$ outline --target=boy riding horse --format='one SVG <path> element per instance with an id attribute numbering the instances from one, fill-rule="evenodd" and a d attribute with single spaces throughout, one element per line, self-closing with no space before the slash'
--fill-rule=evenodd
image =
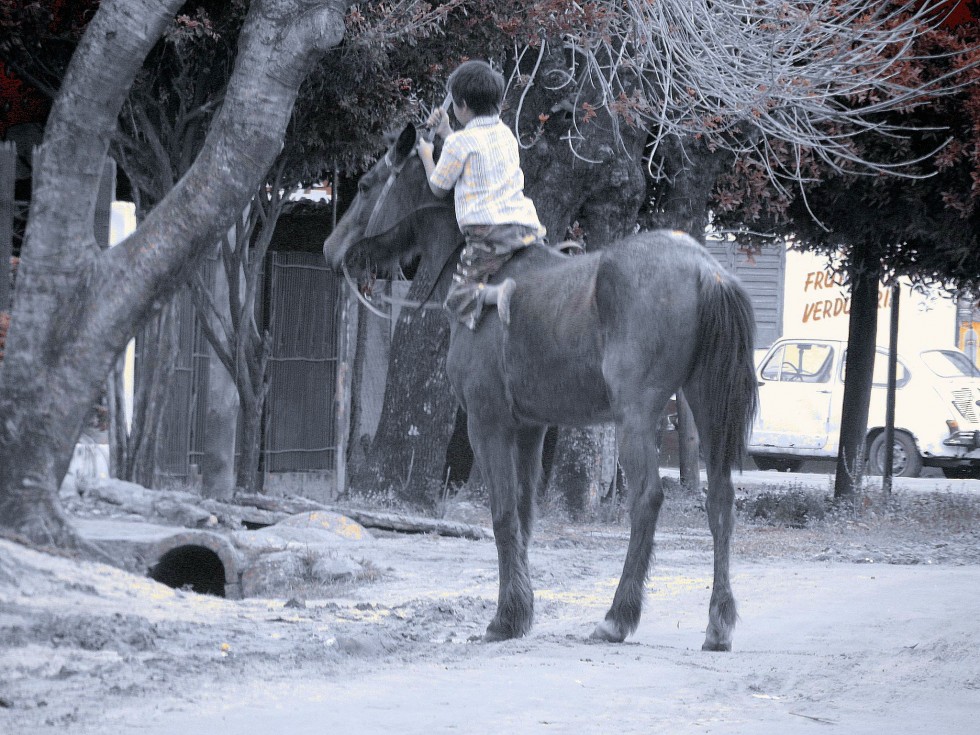
<path id="1" fill-rule="evenodd" d="M 510 324 L 509 304 L 516 284 L 510 277 L 495 287 L 486 283 L 516 251 L 544 239 L 546 232 L 539 220 L 533 202 L 524 195 L 524 176 L 521 168 L 517 139 L 499 117 L 505 86 L 503 77 L 484 61 L 468 61 L 459 66 L 450 77 L 447 84 L 456 118 L 465 128 L 453 132 L 446 109 L 438 108 L 431 114 L 427 123 L 445 141 L 437 164 L 433 159 L 434 144 L 420 139 L 418 149 L 431 190 L 436 196 L 444 197 L 455 187 L 455 210 L 458 224 L 466 240 L 445 304 L 457 319 L 472 330 L 476 328 L 485 304 L 496 304 L 501 321 Z"/>

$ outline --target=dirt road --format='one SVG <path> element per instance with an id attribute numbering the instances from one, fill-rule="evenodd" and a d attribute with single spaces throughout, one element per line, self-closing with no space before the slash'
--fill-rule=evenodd
<path id="1" fill-rule="evenodd" d="M 980 542 L 975 504 L 958 498 L 922 509 L 867 508 L 862 513 L 793 529 L 740 520 L 733 583 L 741 614 L 732 654 L 701 653 L 710 583 L 710 542 L 696 498 L 671 498 L 662 522 L 656 567 L 649 580 L 645 613 L 638 632 L 621 645 L 591 643 L 586 639 L 611 599 L 625 548 L 625 524 L 543 521 L 531 553 L 537 618 L 530 637 L 492 645 L 479 641 L 496 599 L 496 558 L 492 542 L 379 533 L 362 551 L 378 573 L 375 581 L 298 599 L 249 599 L 237 602 L 177 591 L 108 567 L 46 556 L 0 540 L 0 733 L 99 733 L 595 733 L 974 733 L 980 708 Z"/>

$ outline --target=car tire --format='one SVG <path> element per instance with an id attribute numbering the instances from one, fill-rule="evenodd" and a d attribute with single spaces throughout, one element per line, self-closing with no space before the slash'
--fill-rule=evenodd
<path id="1" fill-rule="evenodd" d="M 894 436 L 893 462 L 892 471 L 894 477 L 918 477 L 921 473 L 923 465 L 921 457 L 911 436 L 901 431 L 895 431 Z M 883 431 L 876 436 L 871 445 L 868 456 L 868 473 L 874 475 L 883 475 L 885 434 Z"/>
<path id="2" fill-rule="evenodd" d="M 786 459 L 761 456 L 755 455 L 753 459 L 758 469 L 764 471 L 774 470 L 780 472 L 797 472 L 802 465 L 802 460 Z"/>

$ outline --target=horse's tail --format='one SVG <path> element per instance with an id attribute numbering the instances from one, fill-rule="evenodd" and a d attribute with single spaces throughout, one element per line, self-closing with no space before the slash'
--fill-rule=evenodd
<path id="1" fill-rule="evenodd" d="M 707 437 L 702 430 L 701 440 L 712 457 L 722 467 L 729 470 L 742 464 L 758 401 L 758 390 L 754 359 L 755 320 L 751 301 L 738 280 L 722 271 L 706 269 L 701 276 L 698 310 L 698 343 L 690 380 L 697 384 L 703 412 L 708 420 Z"/>

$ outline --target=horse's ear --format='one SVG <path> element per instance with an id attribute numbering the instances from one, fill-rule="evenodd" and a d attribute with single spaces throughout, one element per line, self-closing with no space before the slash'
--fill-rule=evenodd
<path id="1" fill-rule="evenodd" d="M 415 147 L 417 140 L 417 130 L 414 124 L 408 123 L 400 134 L 395 144 L 393 151 L 398 160 L 402 160 L 411 154 Z"/>

